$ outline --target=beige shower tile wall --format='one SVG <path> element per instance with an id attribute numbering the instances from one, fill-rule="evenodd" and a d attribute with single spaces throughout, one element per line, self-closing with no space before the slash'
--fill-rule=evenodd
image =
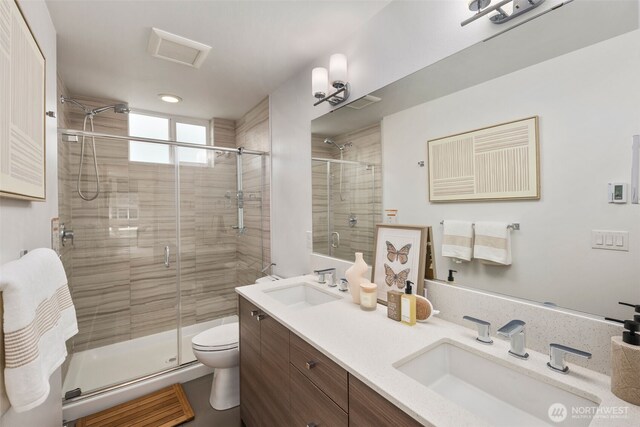
<path id="1" fill-rule="evenodd" d="M 238 286 L 252 283 L 258 278 L 262 276 L 261 269 L 271 262 L 270 245 L 270 156 L 243 155 L 243 185 L 245 194 L 244 219 L 246 229 L 245 233 L 238 237 Z M 270 152 L 269 107 L 269 99 L 266 98 L 257 105 L 236 122 L 236 146 L 251 150 Z"/>
<path id="2" fill-rule="evenodd" d="M 69 256 L 72 267 L 72 295 L 76 308 L 80 331 L 73 341 L 73 351 L 77 352 L 166 330 L 176 328 L 179 300 L 183 326 L 236 313 L 235 287 L 238 283 L 238 256 L 236 232 L 231 227 L 236 224 L 236 162 L 233 154 L 215 155 L 214 168 L 186 164 L 180 165 L 180 213 L 181 267 L 179 272 L 176 264 L 177 242 L 175 180 L 174 165 L 128 162 L 128 142 L 111 141 L 96 139 L 101 195 L 94 201 L 82 201 L 75 191 L 80 155 L 80 144 L 61 143 L 59 179 L 68 208 L 61 209 L 76 233 L 75 245 Z M 128 116 L 106 111 L 95 117 L 95 131 L 119 135 L 128 135 Z M 236 147 L 236 126 L 233 120 L 213 119 L 212 136 L 217 146 Z M 87 143 L 81 188 L 90 195 L 96 190 L 89 145 Z M 67 128 L 82 129 L 84 113 L 65 103 Z M 86 105 L 98 106 L 116 103 L 111 100 L 74 97 Z M 170 268 L 164 266 L 164 246 L 170 249 Z M 175 287 L 180 274 L 180 299 Z M 258 142 L 251 125 L 249 136 Z M 252 183 L 253 178 L 247 177 L 247 184 Z"/>
<path id="3" fill-rule="evenodd" d="M 340 246 L 331 250 L 334 257 L 348 260 L 353 259 L 355 252 L 363 252 L 365 260 L 370 264 L 373 258 L 373 249 L 375 237 L 375 224 L 382 222 L 381 143 L 381 125 L 378 123 L 359 130 L 332 137 L 336 144 L 341 145 L 351 142 L 353 146 L 344 148 L 343 160 L 362 162 L 373 166 L 373 170 L 358 166 L 345 164 L 342 168 L 342 194 L 340 190 L 340 165 L 333 165 L 331 175 L 331 216 L 332 230 L 340 234 Z M 316 165 L 313 169 L 313 196 L 314 252 L 328 253 L 327 219 L 326 168 Z M 312 156 L 339 159 L 341 154 L 336 147 L 324 144 L 324 136 L 317 135 L 312 137 Z M 349 219 L 352 214 L 359 220 L 354 228 L 349 226 Z"/>
<path id="4" fill-rule="evenodd" d="M 108 141 L 96 139 L 101 194 L 93 201 L 83 201 L 76 192 L 76 183 L 80 163 L 81 143 L 62 143 L 69 147 L 68 159 L 70 167 L 71 193 L 71 219 L 75 236 L 73 251 L 73 286 L 72 293 L 79 325 L 79 333 L 73 339 L 74 352 L 125 340 L 131 338 L 131 282 L 130 261 L 131 257 L 129 220 L 127 215 L 130 204 L 129 196 L 128 143 L 119 141 Z M 94 118 L 94 131 L 125 136 L 128 132 L 128 119 L 126 115 L 104 112 Z M 96 185 L 90 140 L 86 139 L 81 188 L 84 194 L 91 196 L 95 193 Z M 74 129 L 83 129 L 84 112 L 72 105 L 65 102 L 68 127 Z M 115 103 L 117 101 L 74 96 L 81 103 L 93 107 Z"/>

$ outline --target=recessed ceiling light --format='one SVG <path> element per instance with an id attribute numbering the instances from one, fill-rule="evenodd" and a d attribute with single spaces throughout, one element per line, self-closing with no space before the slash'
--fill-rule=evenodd
<path id="1" fill-rule="evenodd" d="M 177 103 L 182 101 L 182 98 L 178 96 L 169 94 L 158 94 L 158 95 L 162 101 L 169 103 Z"/>

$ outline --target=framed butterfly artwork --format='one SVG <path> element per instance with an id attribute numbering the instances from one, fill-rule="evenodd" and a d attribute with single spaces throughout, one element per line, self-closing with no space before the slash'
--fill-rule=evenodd
<path id="1" fill-rule="evenodd" d="M 377 224 L 376 229 L 376 236 L 374 248 L 374 259 L 372 275 L 374 283 L 378 284 L 378 302 L 386 304 L 388 290 L 398 290 L 404 292 L 407 279 L 414 283 L 415 294 L 423 295 L 425 272 L 427 261 L 427 246 L 430 227 L 424 226 L 397 225 L 387 224 Z"/>

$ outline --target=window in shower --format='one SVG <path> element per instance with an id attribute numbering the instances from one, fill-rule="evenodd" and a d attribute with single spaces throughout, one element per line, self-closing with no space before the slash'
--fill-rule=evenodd
<path id="1" fill-rule="evenodd" d="M 129 135 L 139 137 L 165 140 L 169 140 L 170 135 L 169 118 L 136 113 L 129 113 Z M 167 164 L 171 164 L 170 146 L 143 142 L 131 141 L 129 144 L 129 155 L 130 161 L 154 163 Z"/>
<path id="2" fill-rule="evenodd" d="M 175 126 L 176 140 L 180 142 L 186 142 L 195 144 L 206 145 L 207 143 L 207 133 L 208 127 L 205 125 L 176 121 Z M 186 163 L 201 164 L 205 165 L 209 163 L 208 153 L 207 150 L 192 148 L 180 147 L 178 150 L 178 156 L 180 163 Z M 211 161 L 214 160 L 212 156 Z"/>
<path id="3" fill-rule="evenodd" d="M 195 144 L 207 145 L 209 130 L 209 125 L 207 121 L 158 115 L 154 113 L 131 112 L 129 116 L 129 136 L 166 140 L 173 140 Z M 136 141 L 131 141 L 129 145 L 129 161 L 164 164 L 173 164 L 176 156 L 180 163 L 196 165 L 208 165 L 213 166 L 213 158 L 206 150 L 194 148 L 179 147 L 175 155 L 170 146 Z"/>

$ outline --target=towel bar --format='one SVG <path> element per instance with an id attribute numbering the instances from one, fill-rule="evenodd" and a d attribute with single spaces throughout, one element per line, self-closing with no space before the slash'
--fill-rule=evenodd
<path id="1" fill-rule="evenodd" d="M 520 223 L 512 223 L 507 225 L 507 228 L 515 231 L 520 230 Z M 444 224 L 444 220 L 440 221 L 441 226 L 442 225 Z M 476 224 L 471 224 L 474 225 Z"/>

